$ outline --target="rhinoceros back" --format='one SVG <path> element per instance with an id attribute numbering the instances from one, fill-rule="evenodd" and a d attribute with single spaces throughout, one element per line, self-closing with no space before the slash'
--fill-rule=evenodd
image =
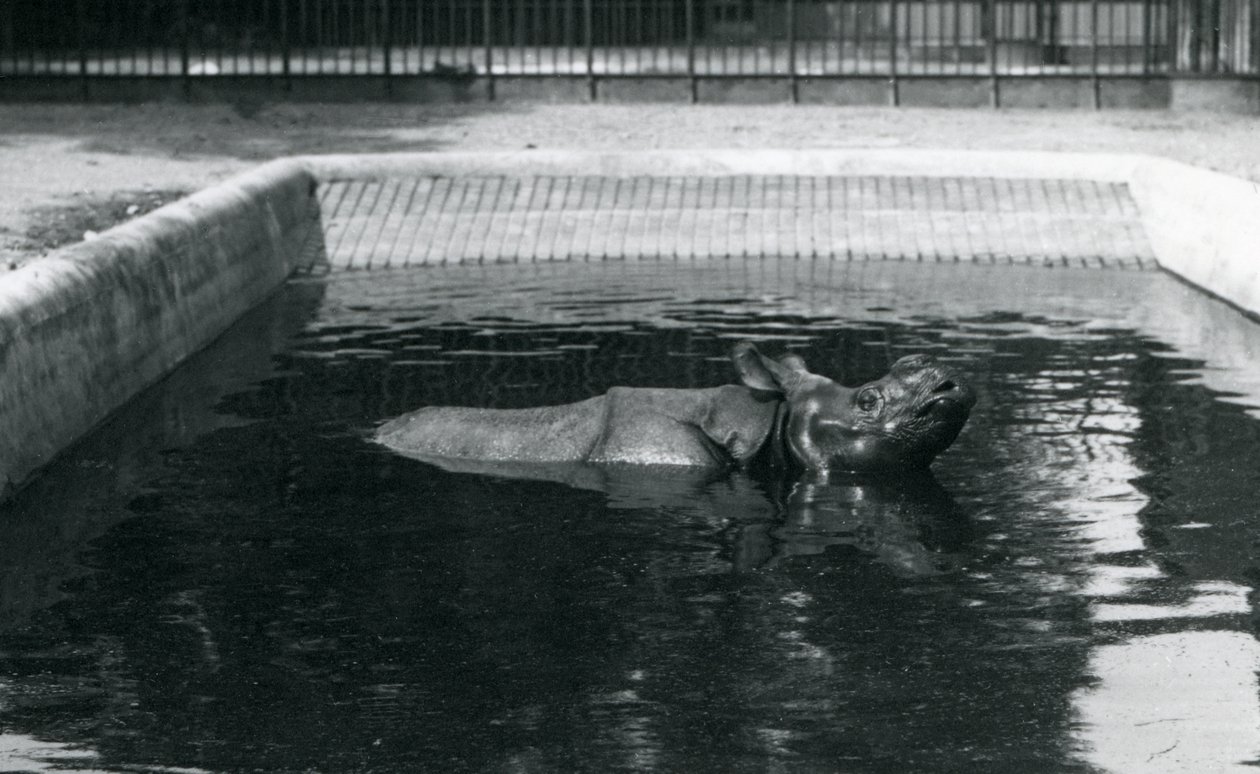
<path id="1" fill-rule="evenodd" d="M 571 404 L 525 409 L 488 409 L 445 407 L 424 408 L 381 426 L 375 440 L 405 454 L 425 458 L 544 463 L 578 461 L 598 463 L 674 465 L 718 467 L 745 460 L 766 440 L 775 408 L 773 403 L 758 402 L 745 387 L 729 386 L 706 389 L 611 388 L 607 394 Z"/>
<path id="2" fill-rule="evenodd" d="M 377 441 L 400 452 L 425 457 L 542 462 L 586 460 L 602 434 L 605 395 L 572 404 L 522 409 L 491 409 L 456 407 L 426 407 L 391 421 L 380 427 L 376 435 Z"/>

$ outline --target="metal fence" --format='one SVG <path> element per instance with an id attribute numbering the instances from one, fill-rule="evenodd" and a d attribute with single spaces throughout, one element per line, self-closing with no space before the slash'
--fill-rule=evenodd
<path id="1" fill-rule="evenodd" d="M 1152 75 L 1177 74 L 1260 75 L 1260 0 L 58 0 L 0 0 L 0 76 L 117 77 L 305 76 L 318 75 L 641 78 L 666 77 L 768 77 Z"/>

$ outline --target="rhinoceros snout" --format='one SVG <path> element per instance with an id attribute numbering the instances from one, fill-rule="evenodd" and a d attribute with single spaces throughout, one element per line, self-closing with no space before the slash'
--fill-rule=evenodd
<path id="1" fill-rule="evenodd" d="M 976 392 L 961 376 L 949 371 L 945 376 L 938 375 L 934 377 L 935 386 L 929 391 L 922 410 L 935 406 L 952 407 L 967 415 L 976 403 Z"/>

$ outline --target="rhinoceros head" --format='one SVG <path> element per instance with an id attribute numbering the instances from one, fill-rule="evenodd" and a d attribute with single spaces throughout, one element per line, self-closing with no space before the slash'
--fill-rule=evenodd
<path id="1" fill-rule="evenodd" d="M 782 432 L 789 456 L 809 470 L 871 471 L 924 468 L 953 442 L 964 425 L 975 402 L 975 393 L 957 371 L 924 355 L 901 357 L 884 377 L 856 388 L 847 388 L 823 376 L 809 372 L 800 356 L 788 355 L 776 360 L 764 356 L 748 341 L 735 346 L 731 356 L 744 384 L 754 389 L 781 393 L 788 413 Z"/>

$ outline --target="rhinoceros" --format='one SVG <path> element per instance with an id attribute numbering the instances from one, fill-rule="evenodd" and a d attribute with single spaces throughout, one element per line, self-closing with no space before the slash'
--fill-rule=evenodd
<path id="1" fill-rule="evenodd" d="M 382 424 L 374 435 L 377 441 L 398 452 L 457 470 L 522 470 L 540 464 L 574 463 L 690 466 L 710 469 L 751 466 L 760 461 L 779 467 L 817 471 L 876 471 L 924 469 L 957 438 L 975 403 L 975 393 L 958 371 L 923 354 L 901 357 L 883 378 L 852 389 L 808 370 L 802 358 L 792 353 L 776 360 L 762 354 L 750 341 L 735 345 L 730 356 L 742 384 L 696 389 L 614 387 L 604 394 L 571 404 L 521 409 L 425 407 Z"/>

